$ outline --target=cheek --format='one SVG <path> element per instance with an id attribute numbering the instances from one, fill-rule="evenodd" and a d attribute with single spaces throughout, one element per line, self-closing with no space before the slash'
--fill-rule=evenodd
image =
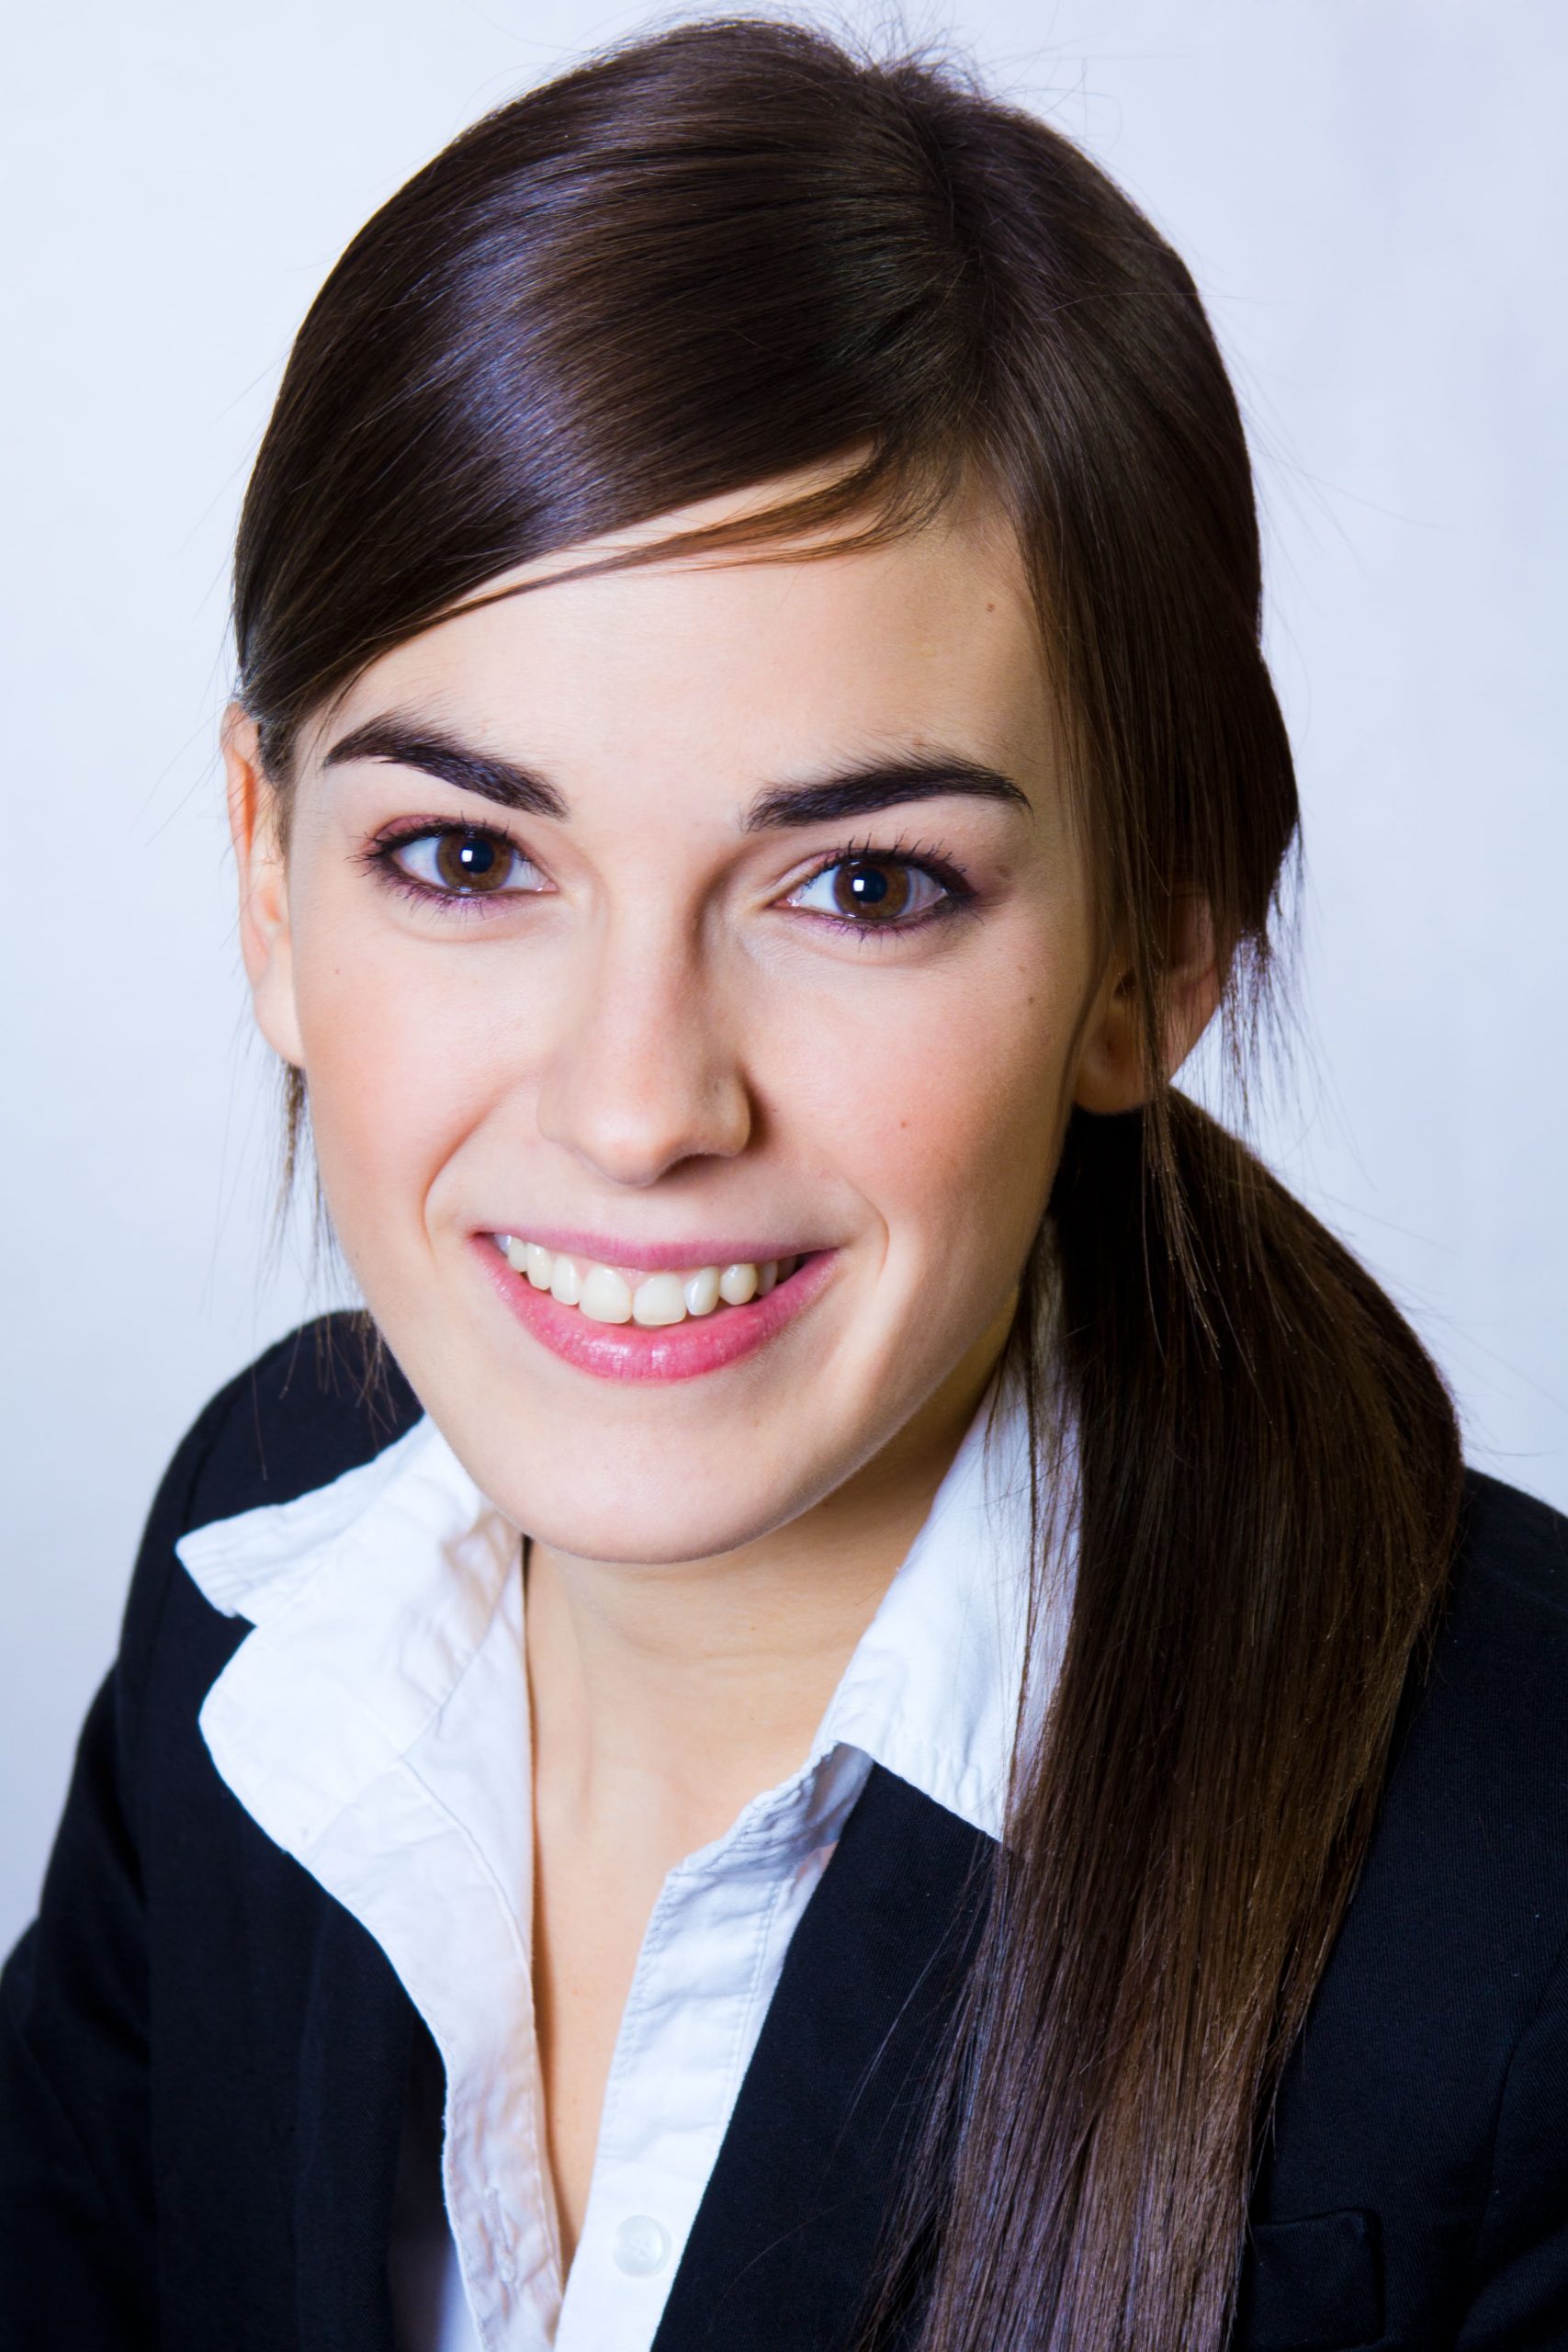
<path id="1" fill-rule="evenodd" d="M 960 982 L 937 973 L 925 987 L 909 975 L 873 976 L 859 1003 L 836 1005 L 826 1052 L 823 1026 L 795 1032 L 784 1075 L 796 1106 L 810 1104 L 810 1123 L 823 1155 L 874 1208 L 886 1227 L 890 1253 L 922 1258 L 950 1249 L 968 1261 L 1026 1248 L 1042 1211 L 1058 1158 L 1077 993 L 1036 955 L 995 958 Z"/>
<path id="2" fill-rule="evenodd" d="M 458 956 L 355 920 L 350 908 L 340 921 L 311 924 L 296 966 L 296 991 L 316 1153 L 337 1235 L 362 1281 L 367 1261 L 395 1263 L 411 1249 L 423 1252 L 424 1208 L 432 1184 L 503 1082 L 494 1045 L 496 1010 L 483 983 L 484 952 Z"/>

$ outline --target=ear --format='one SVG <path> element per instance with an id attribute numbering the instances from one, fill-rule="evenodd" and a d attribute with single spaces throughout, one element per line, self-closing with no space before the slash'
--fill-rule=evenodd
<path id="1" fill-rule="evenodd" d="M 1076 1105 L 1094 1113 L 1111 1114 L 1130 1111 L 1147 1100 L 1156 1088 L 1146 1066 L 1134 973 L 1119 957 L 1111 958 L 1084 1035 L 1073 1099 Z M 1160 1080 L 1171 1078 L 1197 1043 L 1220 1003 L 1225 983 L 1208 902 L 1190 895 L 1177 901 Z"/>
<path id="2" fill-rule="evenodd" d="M 304 1066 L 295 1002 L 286 856 L 283 842 L 279 795 L 264 772 L 256 724 L 235 702 L 225 712 L 220 737 L 226 775 L 228 814 L 238 874 L 241 945 L 257 1024 L 270 1046 L 297 1069 Z"/>

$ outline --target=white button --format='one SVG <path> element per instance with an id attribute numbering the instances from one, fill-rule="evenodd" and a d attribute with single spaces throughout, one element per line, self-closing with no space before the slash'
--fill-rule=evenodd
<path id="1" fill-rule="evenodd" d="M 613 2245 L 615 2263 L 623 2273 L 637 2277 L 653 2275 L 662 2267 L 671 2251 L 670 2234 L 657 2220 L 648 2215 L 632 2215 L 622 2222 L 616 2231 Z"/>

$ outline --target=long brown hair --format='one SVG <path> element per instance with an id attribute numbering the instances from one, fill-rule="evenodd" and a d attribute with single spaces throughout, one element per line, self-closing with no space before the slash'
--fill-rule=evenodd
<path id="1" fill-rule="evenodd" d="M 1229 1037 L 1243 1052 L 1269 980 L 1270 933 L 1298 823 L 1290 748 L 1259 648 L 1260 568 L 1250 469 L 1235 402 L 1191 277 L 1144 215 L 1065 137 L 929 59 L 862 57 L 808 28 L 747 17 L 688 24 L 606 52 L 477 122 L 398 192 L 346 250 L 301 327 L 239 530 L 234 606 L 242 694 L 285 796 L 301 725 L 372 660 L 528 559 L 805 466 L 829 465 L 826 488 L 682 547 L 768 540 L 789 558 L 803 529 L 829 524 L 848 545 L 914 526 L 976 471 L 1005 505 L 1030 568 L 1064 716 L 1103 926 L 1130 966 L 1151 1069 L 1158 1067 L 1181 908 L 1206 907 L 1226 970 Z M 1046 1463 L 1050 1396 L 1062 1396 L 1078 1431 L 1076 1594 L 1066 1660 L 1038 1753 L 1021 1755 L 995 1888 L 887 2264 L 884 2321 L 912 2290 L 922 2352 L 1218 2352 L 1230 2326 L 1248 2199 L 1270 2100 L 1353 1887 L 1386 1769 L 1397 1706 L 1439 1606 L 1457 1521 L 1461 1460 L 1450 1399 L 1417 1340 L 1378 1286 L 1229 1131 L 1160 1081 L 1141 1111 L 1113 1119 L 1075 1114 L 1010 1341 Z M 1040 1360 L 1041 1293 L 1054 1258 L 1061 1283 L 1054 1368 Z M 1045 1573 L 1049 1510 L 1039 1497 L 1035 1548 Z"/>

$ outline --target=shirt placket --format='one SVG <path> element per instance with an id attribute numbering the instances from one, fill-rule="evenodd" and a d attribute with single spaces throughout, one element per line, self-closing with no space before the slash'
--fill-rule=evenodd
<path id="1" fill-rule="evenodd" d="M 787 1803 L 672 1871 L 664 1883 L 645 1934 L 607 2084 L 589 2202 L 561 2308 L 555 2352 L 647 2352 L 725 2132 L 740 2075 L 756 2037 L 779 1913 L 814 1845 L 804 1789 Z"/>

